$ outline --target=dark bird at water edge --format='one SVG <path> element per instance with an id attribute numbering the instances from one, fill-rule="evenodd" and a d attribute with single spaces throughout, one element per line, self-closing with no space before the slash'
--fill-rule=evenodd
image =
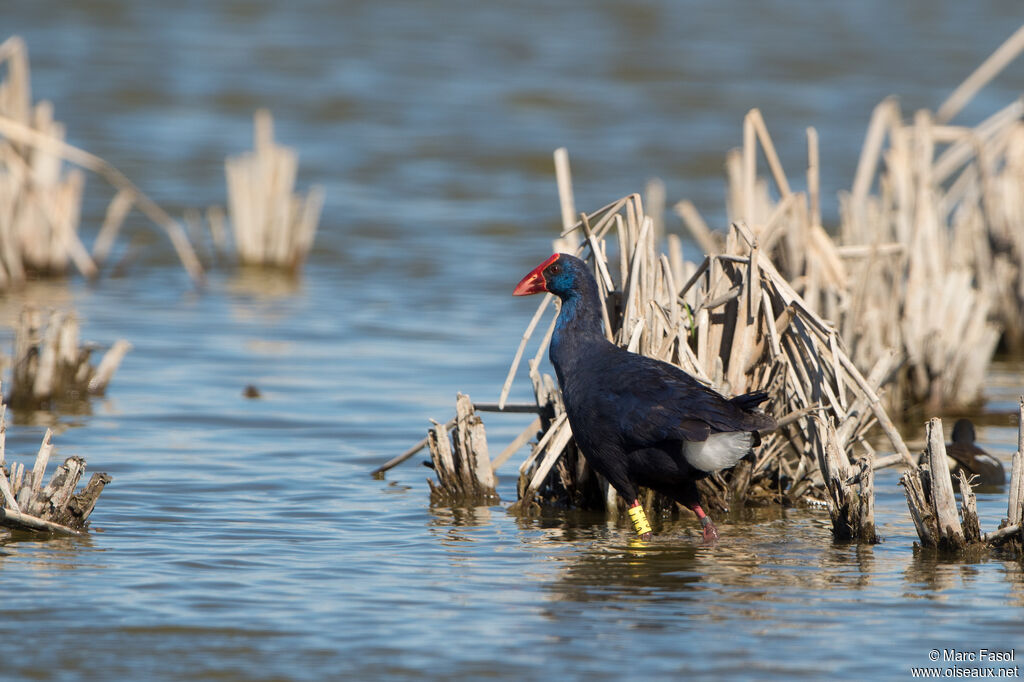
<path id="1" fill-rule="evenodd" d="M 696 482 L 716 471 L 732 467 L 760 442 L 758 432 L 775 429 L 776 420 L 757 407 L 769 397 L 760 391 L 728 399 L 673 365 L 625 350 L 608 341 L 603 332 L 597 283 L 584 261 L 567 254 L 554 254 L 524 277 L 514 290 L 514 296 L 549 292 L 559 297 L 562 302 L 549 350 L 575 440 L 590 466 L 605 478 L 625 500 L 632 502 L 629 511 L 638 535 L 648 539 L 652 531 L 638 497 L 638 486 L 648 487 L 675 500 L 693 511 L 702 525 L 705 541 L 718 539 L 718 531 L 701 506 Z"/>
<path id="2" fill-rule="evenodd" d="M 977 477 L 977 484 L 984 486 L 1002 486 L 1005 482 L 1005 471 L 1001 462 L 987 453 L 975 444 L 975 430 L 972 422 L 967 419 L 959 419 L 954 425 L 951 443 L 946 446 L 946 452 L 949 459 L 950 472 L 954 477 L 959 470 L 963 470 L 969 477 L 973 475 Z"/>

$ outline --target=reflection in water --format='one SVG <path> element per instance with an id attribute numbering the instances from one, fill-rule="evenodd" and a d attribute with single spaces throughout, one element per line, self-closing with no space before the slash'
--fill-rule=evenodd
<path id="1" fill-rule="evenodd" d="M 94 548 L 93 538 L 88 534 L 81 536 L 50 535 L 5 528 L 0 528 L 0 571 L 7 562 L 15 561 L 34 570 L 39 575 L 50 575 L 55 571 L 96 568 L 96 565 L 85 560 L 83 551 Z"/>
<path id="2" fill-rule="evenodd" d="M 80 427 L 86 422 L 85 418 L 94 415 L 94 401 L 102 401 L 109 405 L 110 401 L 95 397 L 89 396 L 81 399 L 62 397 L 53 401 L 53 409 L 36 409 L 30 408 L 16 409 L 10 409 L 8 413 L 13 424 L 20 426 L 29 426 L 50 428 L 55 435 L 59 435 L 71 428 Z"/>
<path id="3" fill-rule="evenodd" d="M 429 526 L 432 534 L 441 541 L 442 546 L 448 549 L 455 548 L 455 552 L 448 552 L 454 561 L 465 557 L 458 548 L 463 544 L 475 542 L 472 530 L 489 527 L 492 522 L 492 513 L 490 508 L 486 506 L 463 507 L 465 508 L 433 506 L 430 507 L 431 517 Z"/>
<path id="4" fill-rule="evenodd" d="M 455 507 L 435 506 L 431 505 L 430 510 L 432 515 L 431 526 L 435 528 L 452 527 L 448 530 L 456 530 L 463 527 L 480 527 L 489 525 L 492 521 L 492 510 L 489 506 Z"/>
<path id="5" fill-rule="evenodd" d="M 560 567 L 557 579 L 546 587 L 557 600 L 575 602 L 631 600 L 638 598 L 675 599 L 699 584 L 729 602 L 769 599 L 783 587 L 828 591 L 833 590 L 856 591 L 870 587 L 878 570 L 874 546 L 832 544 L 827 519 L 808 511 L 760 508 L 737 511 L 721 522 L 722 540 L 713 546 L 702 543 L 696 522 L 660 518 L 660 530 L 650 542 L 635 538 L 627 525 L 594 512 L 546 510 L 539 518 L 512 517 L 522 541 L 532 550 L 556 560 Z M 488 507 L 457 508 L 432 506 L 430 526 L 443 543 L 471 543 L 480 539 L 476 530 L 489 529 L 504 520 Z"/>
<path id="6" fill-rule="evenodd" d="M 936 105 L 1010 33 L 1020 0 L 950 4 L 929 12 L 919 3 L 759 3 L 756 18 L 734 3 L 634 3 L 298 2 L 168 3 L 151 0 L 94 0 L 54 13 L 49 3 L 4 3 L 4 29 L 24 36 L 31 50 L 33 92 L 52 101 L 70 142 L 109 160 L 172 214 L 224 202 L 224 158 L 251 147 L 251 112 L 269 105 L 285 139 L 301 156 L 299 184 L 326 183 L 324 220 L 301 281 L 270 271 L 213 269 L 205 289 L 193 292 L 164 234 L 134 213 L 125 226 L 138 240 L 123 249 L 124 276 L 31 285 L 0 300 L 0 329 L 11 329 L 25 300 L 76 310 L 94 340 L 124 337 L 136 346 L 93 415 L 59 419 L 86 424 L 62 435 L 58 447 L 117 477 L 97 513 L 108 530 L 83 540 L 0 537 L 0 571 L 5 587 L 0 619 L 24 641 L 47 641 L 4 657 L 1 677 L 84 679 L 102 667 L 107 679 L 798 679 L 843 678 L 907 678 L 902 651 L 927 652 L 914 634 L 923 622 L 949 646 L 965 633 L 991 647 L 1024 603 L 1020 565 L 991 559 L 968 572 L 911 555 L 912 528 L 895 478 L 879 471 L 877 516 L 887 543 L 871 548 L 832 545 L 825 513 L 766 510 L 721 518 L 722 543 L 704 548 L 692 516 L 657 520 L 659 535 L 649 545 L 633 545 L 628 522 L 552 512 L 535 519 L 510 518 L 502 508 L 428 509 L 424 470 L 415 463 L 388 475 L 388 488 L 365 473 L 422 436 L 413 425 L 448 412 L 456 389 L 491 400 L 528 314 L 508 291 L 559 229 L 550 151 L 564 144 L 572 154 L 577 209 L 590 210 L 661 176 L 671 200 L 691 197 L 712 227 L 727 225 L 722 163 L 726 150 L 740 142 L 745 111 L 760 106 L 791 180 L 806 167 L 806 126 L 817 126 L 822 142 L 821 191 L 825 222 L 837 222 L 836 191 L 850 184 L 872 107 L 888 93 L 901 93 L 905 112 Z M 1018 97 L 1021 71 L 1008 68 L 956 122 L 970 126 Z M 83 240 L 90 245 L 106 214 L 112 190 L 90 175 L 82 209 Z M 1015 411 L 1023 364 L 992 379 L 989 410 Z M 981 421 L 985 446 L 1001 443 L 1003 460 L 1016 444 L 1016 427 Z M 40 435 L 9 429 L 10 451 L 35 452 Z M 518 382 L 513 401 L 529 399 L 529 383 Z M 265 399 L 241 398 L 251 382 Z"/>
<path id="7" fill-rule="evenodd" d="M 1002 573 L 1007 579 L 1011 593 L 1015 595 L 1018 602 L 1024 597 L 1024 587 L 1021 583 L 1021 564 L 1012 560 L 1004 561 L 984 550 L 963 558 L 952 558 L 944 556 L 934 549 L 924 548 L 915 545 L 912 558 L 903 573 L 905 588 L 904 596 L 922 598 L 940 602 L 961 600 L 964 592 L 976 591 L 982 578 L 982 567 L 989 564 L 1003 564 L 1007 569 Z"/>
<path id="8" fill-rule="evenodd" d="M 643 542 L 638 539 L 624 543 L 620 537 L 611 542 L 598 542 L 576 556 L 564 567 L 558 580 L 547 586 L 557 600 L 575 602 L 610 601 L 645 599 L 680 599 L 680 594 L 688 591 L 702 578 L 696 545 L 686 542 L 679 543 Z"/>
<path id="9" fill-rule="evenodd" d="M 1018 608 L 1024 607 L 1024 566 L 1023 562 L 1010 560 L 1002 563 L 1005 578 L 1008 585 L 1011 598 L 1007 600 L 1009 604 Z"/>
<path id="10" fill-rule="evenodd" d="M 22 311 L 26 305 L 32 305 L 44 311 L 53 310 L 74 310 L 75 295 L 68 280 L 63 279 L 28 281 L 19 289 L 5 290 L 0 300 L 0 327 L 13 338 L 13 331 L 16 327 Z"/>
<path id="11" fill-rule="evenodd" d="M 302 280 L 298 273 L 294 273 L 281 269 L 250 266 L 236 267 L 227 283 L 227 290 L 230 295 L 252 297 L 258 300 L 277 300 L 291 297 L 302 291 Z"/>

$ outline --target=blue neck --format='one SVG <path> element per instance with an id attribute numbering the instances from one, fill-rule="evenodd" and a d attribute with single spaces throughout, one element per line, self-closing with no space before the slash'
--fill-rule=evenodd
<path id="1" fill-rule="evenodd" d="M 561 297 L 562 304 L 550 345 L 549 356 L 561 380 L 562 368 L 568 365 L 583 352 L 583 347 L 596 341 L 606 342 L 602 327 L 602 317 L 600 313 L 600 303 L 596 283 L 592 278 L 586 278 L 582 282 L 566 295 Z"/>

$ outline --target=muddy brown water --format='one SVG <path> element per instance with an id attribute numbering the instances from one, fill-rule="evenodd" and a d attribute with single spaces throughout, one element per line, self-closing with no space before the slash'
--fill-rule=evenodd
<path id="1" fill-rule="evenodd" d="M 323 183 L 328 197 L 316 248 L 299 282 L 215 269 L 205 290 L 193 291 L 163 237 L 136 217 L 127 228 L 137 247 L 120 274 L 90 286 L 75 277 L 0 298 L 4 330 L 25 299 L 66 306 L 81 315 L 85 338 L 106 343 L 123 336 L 135 344 L 104 399 L 49 412 L 16 414 L 7 435 L 9 457 L 34 452 L 46 424 L 56 427 L 56 458 L 76 453 L 112 477 L 86 539 L 0 539 L 1 679 L 419 680 L 424 679 L 908 679 L 933 651 L 1024 650 L 1022 564 L 996 556 L 973 563 L 947 562 L 913 549 L 914 533 L 893 471 L 877 476 L 877 516 L 884 543 L 873 547 L 833 545 L 825 511 L 743 509 L 720 521 L 721 544 L 703 548 L 692 520 L 667 521 L 653 542 L 638 546 L 627 528 L 593 514 L 554 514 L 523 522 L 504 511 L 514 497 L 514 465 L 499 473 L 503 505 L 466 510 L 429 507 L 425 470 L 414 460 L 377 481 L 366 472 L 422 437 L 428 418 L 448 419 L 459 389 L 482 401 L 495 400 L 516 342 L 534 307 L 508 295 L 520 276 L 548 253 L 559 215 L 549 154 L 558 145 L 571 149 L 578 207 L 595 208 L 661 176 L 671 201 L 691 197 L 714 225 L 724 224 L 723 153 L 741 142 L 741 118 L 752 105 L 761 107 L 793 184 L 801 185 L 805 126 L 820 130 L 826 217 L 835 220 L 835 192 L 849 185 L 871 109 L 885 94 L 900 93 L 905 111 L 936 106 L 1022 19 L 1018 3 L 668 2 L 184 2 L 93 0 L 73 3 L 9 3 L 0 10 L 4 34 L 21 33 L 30 47 L 34 95 L 53 100 L 71 142 L 107 158 L 173 212 L 224 202 L 223 157 L 249 147 L 252 110 L 267 105 L 276 115 L 278 137 L 301 153 L 300 186 Z M 1017 436 L 1010 414 L 1024 385 L 1024 362 L 1006 357 L 990 374 L 977 433 L 982 444 L 1007 464 Z M 962 116 L 975 122 L 1020 94 L 1024 79 L 1019 64 L 1002 75 Z M 90 176 L 82 230 L 91 243 L 110 192 Z M 511 439 L 527 421 L 520 415 L 485 417 L 494 446 Z M 1003 512 L 1004 493 L 978 496 L 983 528 L 992 529 Z M 528 398 L 525 381 L 511 398 Z"/>

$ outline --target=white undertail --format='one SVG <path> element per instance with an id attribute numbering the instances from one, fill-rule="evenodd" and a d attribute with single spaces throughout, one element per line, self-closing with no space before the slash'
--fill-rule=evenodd
<path id="1" fill-rule="evenodd" d="M 683 448 L 683 454 L 688 463 L 692 466 L 703 471 L 712 472 L 732 467 L 744 456 L 750 451 L 752 444 L 752 434 L 748 432 L 724 432 L 711 434 L 705 441 L 685 442 Z"/>

